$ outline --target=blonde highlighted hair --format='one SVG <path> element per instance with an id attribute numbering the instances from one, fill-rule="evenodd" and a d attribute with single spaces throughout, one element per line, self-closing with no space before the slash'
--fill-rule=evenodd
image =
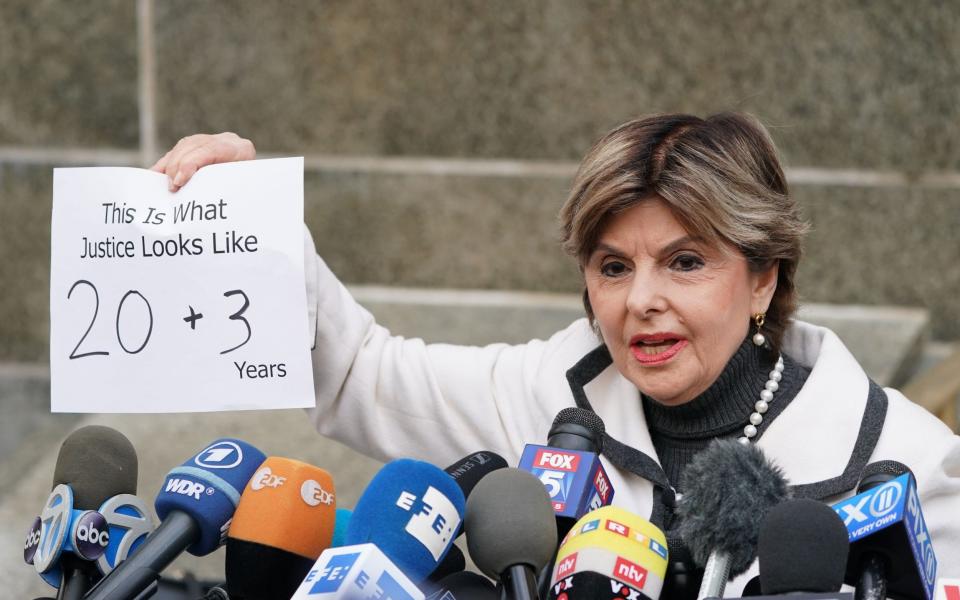
<path id="1" fill-rule="evenodd" d="M 576 175 L 571 192 L 560 213 L 563 248 L 577 259 L 582 270 L 590 257 L 609 218 L 655 195 L 665 202 L 685 229 L 692 235 L 720 247 L 729 243 L 745 256 L 752 271 L 762 271 L 779 263 L 777 286 L 765 318 L 764 333 L 773 350 L 779 353 L 785 331 L 797 307 L 796 271 L 802 252 L 802 239 L 809 229 L 789 191 L 773 142 L 763 125 L 749 114 L 721 113 L 704 119 L 686 114 L 654 115 L 627 122 L 604 136 L 585 156 Z M 583 304 L 592 323 L 593 312 L 585 289 Z"/>

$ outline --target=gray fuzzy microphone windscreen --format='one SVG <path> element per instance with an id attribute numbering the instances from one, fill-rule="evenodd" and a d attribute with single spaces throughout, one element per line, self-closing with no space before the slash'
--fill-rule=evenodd
<path id="1" fill-rule="evenodd" d="M 683 475 L 683 494 L 677 510 L 680 518 L 679 532 L 697 564 L 704 567 L 712 552 L 722 552 L 730 555 L 730 576 L 734 577 L 746 571 L 755 559 L 760 525 L 768 510 L 789 496 L 789 489 L 780 469 L 769 462 L 761 451 L 752 444 L 745 445 L 735 440 L 715 440 L 691 461 Z"/>
<path id="2" fill-rule="evenodd" d="M 548 494 L 542 482 L 533 475 L 515 468 L 506 468 L 490 473 L 479 482 L 468 499 L 464 529 L 466 533 L 469 553 L 474 562 L 486 575 L 497 580 L 511 566 L 525 564 L 538 572 L 554 556 L 557 546 L 557 536 L 555 514 Z"/>
<path id="3" fill-rule="evenodd" d="M 96 510 L 108 499 L 119 494 L 135 494 L 137 486 L 138 461 L 135 449 L 129 440 L 120 432 L 108 427 L 93 425 L 83 427 L 71 433 L 61 445 L 54 472 L 53 485 L 67 484 L 71 487 L 74 497 L 74 509 Z"/>

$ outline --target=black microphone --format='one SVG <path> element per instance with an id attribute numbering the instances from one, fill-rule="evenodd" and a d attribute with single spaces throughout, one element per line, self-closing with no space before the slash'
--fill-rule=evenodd
<path id="1" fill-rule="evenodd" d="M 435 590 L 426 596 L 426 600 L 497 600 L 499 596 L 494 585 L 486 578 L 476 573 L 465 571 L 460 571 L 449 575 L 443 578 L 438 582 Z"/>
<path id="2" fill-rule="evenodd" d="M 53 479 L 53 491 L 41 523 L 36 551 L 32 563 L 48 582 L 53 584 L 59 569 L 59 583 L 58 600 L 73 600 L 81 598 L 101 576 L 94 561 L 101 555 L 109 543 L 108 523 L 97 510 L 109 499 L 119 495 L 136 493 L 138 463 L 135 449 L 125 436 L 112 428 L 101 426 L 86 426 L 75 431 L 66 438 L 60 447 Z M 72 512 L 91 511 L 74 522 L 80 525 L 74 533 L 67 533 Z M 82 526 L 85 534 L 73 541 L 74 553 L 61 553 L 62 549 L 71 543 L 66 537 L 78 533 Z M 100 554 L 88 559 L 82 558 L 85 545 L 99 550 Z"/>
<path id="3" fill-rule="evenodd" d="M 849 547 L 846 527 L 833 509 L 821 502 L 810 499 L 794 499 L 785 501 L 773 507 L 763 520 L 759 531 L 758 550 L 761 592 L 766 595 L 786 594 L 799 592 L 816 593 L 827 593 L 838 592 L 842 585 Z"/>
<path id="4" fill-rule="evenodd" d="M 464 555 L 460 548 L 454 544 L 450 548 L 436 567 L 426 579 L 421 587 L 425 588 L 438 585 L 441 580 L 455 573 L 464 571 L 466 567 L 466 560 Z"/>
<path id="5" fill-rule="evenodd" d="M 562 410 L 557 414 L 549 431 L 547 445 L 559 448 L 589 452 L 600 454 L 603 447 L 603 438 L 605 431 L 605 426 L 601 418 L 594 412 L 577 407 L 569 407 Z"/>
<path id="6" fill-rule="evenodd" d="M 692 554 L 694 561 L 705 570 L 698 598 L 722 597 L 727 580 L 746 572 L 754 560 L 760 523 L 769 510 L 788 496 L 788 487 L 780 470 L 769 462 L 758 447 L 733 440 L 713 440 L 710 445 L 693 459 L 684 472 L 683 479 L 685 492 L 679 501 L 678 510 L 680 535 Z"/>
<path id="7" fill-rule="evenodd" d="M 862 472 L 856 495 L 832 506 L 846 526 L 850 542 L 850 553 L 844 582 L 856 586 L 856 600 L 873 600 L 889 597 L 927 599 L 932 598 L 936 579 L 937 561 L 922 513 L 915 478 L 907 466 L 895 461 L 880 461 L 866 466 Z"/>
<path id="8" fill-rule="evenodd" d="M 465 527 L 469 552 L 475 563 L 486 575 L 502 583 L 506 597 L 511 600 L 530 600 L 539 598 L 534 575 L 550 561 L 557 547 L 556 524 L 552 505 L 544 485 L 536 478 L 522 470 L 509 468 L 491 473 L 477 485 L 467 503 Z"/>
<path id="9" fill-rule="evenodd" d="M 507 461 L 499 455 L 491 451 L 484 450 L 470 454 L 447 467 L 443 470 L 453 478 L 461 489 L 465 499 L 469 498 L 470 494 L 476 485 L 482 478 L 496 470 L 507 468 Z"/>

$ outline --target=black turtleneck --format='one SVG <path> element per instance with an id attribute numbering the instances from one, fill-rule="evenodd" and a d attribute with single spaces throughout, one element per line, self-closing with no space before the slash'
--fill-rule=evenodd
<path id="1" fill-rule="evenodd" d="M 770 351 L 756 346 L 749 336 L 733 355 L 715 382 L 699 396 L 680 406 L 665 406 L 646 396 L 641 394 L 649 430 L 662 467 L 672 485 L 681 492 L 681 474 L 694 456 L 716 438 L 738 438 L 742 435 L 776 360 Z M 777 415 L 782 412 L 803 386 L 810 371 L 787 356 L 783 355 L 784 367 L 782 378 L 754 439 L 758 439 Z"/>

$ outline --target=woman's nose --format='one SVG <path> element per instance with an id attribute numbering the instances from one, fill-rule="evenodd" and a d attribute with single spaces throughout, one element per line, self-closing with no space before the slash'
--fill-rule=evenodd
<path id="1" fill-rule="evenodd" d="M 666 311 L 668 305 L 661 282 L 660 283 L 654 275 L 635 272 L 627 298 L 627 310 L 632 314 L 641 319 Z"/>

